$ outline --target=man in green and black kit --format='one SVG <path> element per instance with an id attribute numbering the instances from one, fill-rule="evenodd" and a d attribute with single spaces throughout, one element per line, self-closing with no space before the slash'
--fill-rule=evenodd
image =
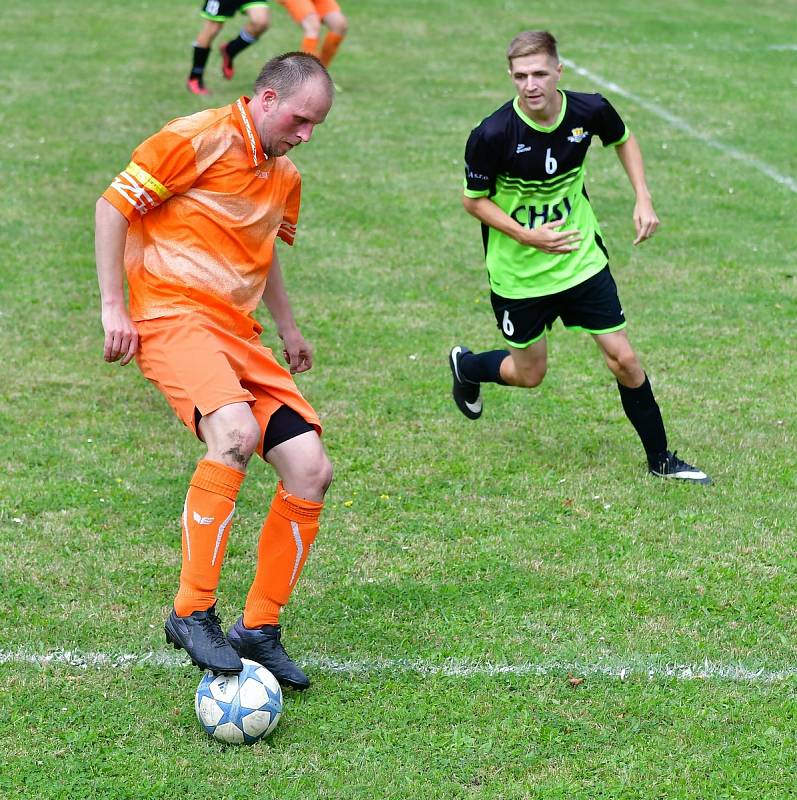
<path id="1" fill-rule="evenodd" d="M 597 135 L 605 146 L 613 146 L 635 192 L 635 245 L 653 236 L 659 222 L 646 184 L 641 149 L 613 107 L 600 95 L 558 90 L 562 69 L 554 37 L 547 31 L 525 31 L 514 38 L 508 47 L 509 72 L 519 95 L 493 113 L 471 132 L 466 148 L 464 208 L 481 222 L 493 309 L 508 348 L 475 354 L 463 346 L 454 347 L 449 354 L 455 404 L 468 419 L 482 416 L 481 382 L 532 388 L 541 384 L 547 369 L 546 332 L 559 317 L 566 327 L 591 333 L 617 381 L 623 408 L 644 445 L 651 475 L 707 484 L 710 477 L 670 452 L 662 418 L 649 381 L 627 337 L 626 323 L 598 223 L 584 187 L 584 163 L 592 136 Z"/>

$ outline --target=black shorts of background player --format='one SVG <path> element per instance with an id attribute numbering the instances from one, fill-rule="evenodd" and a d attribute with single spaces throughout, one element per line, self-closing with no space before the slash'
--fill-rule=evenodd
<path id="1" fill-rule="evenodd" d="M 204 84 L 204 71 L 209 56 L 211 45 L 225 23 L 239 11 L 246 14 L 248 18 L 247 22 L 236 37 L 220 46 L 219 51 L 222 61 L 221 69 L 224 79 L 231 80 L 234 74 L 233 60 L 237 54 L 260 38 L 270 25 L 270 10 L 267 0 L 253 0 L 249 2 L 235 2 L 231 0 L 205 0 L 200 15 L 205 20 L 193 46 L 193 64 L 186 84 L 189 91 L 197 95 L 205 95 L 210 94 Z"/>
<path id="2" fill-rule="evenodd" d="M 452 348 L 449 356 L 455 404 L 466 417 L 476 420 L 482 413 L 481 383 L 493 383 L 531 388 L 540 385 L 547 371 L 546 331 L 559 316 L 566 326 L 591 332 L 617 382 L 623 409 L 641 439 L 652 475 L 704 484 L 711 482 L 706 474 L 680 459 L 668 447 L 664 424 L 649 381 L 630 343 L 599 226 L 584 186 L 584 162 L 593 136 L 614 148 L 635 193 L 634 220 L 637 244 L 651 237 L 659 224 L 647 186 L 640 146 L 609 102 L 600 95 L 558 90 L 562 70 L 554 37 L 547 31 L 523 31 L 508 47 L 509 72 L 518 95 L 481 122 L 471 133 L 466 147 L 465 210 L 482 222 L 482 234 L 496 320 L 509 348 L 474 354 L 462 345 Z"/>
<path id="3" fill-rule="evenodd" d="M 547 331 L 551 330 L 554 322 L 560 318 L 565 328 L 597 335 L 603 335 L 625 329 L 626 322 L 614 279 L 607 264 L 600 272 L 571 288 L 549 295 L 521 299 L 505 298 L 491 291 L 491 303 L 499 329 L 510 346 L 520 349 L 525 349 L 544 338 Z"/>

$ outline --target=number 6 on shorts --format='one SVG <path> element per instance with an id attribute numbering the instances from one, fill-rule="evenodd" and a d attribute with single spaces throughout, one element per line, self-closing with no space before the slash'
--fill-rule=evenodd
<path id="1" fill-rule="evenodd" d="M 510 319 L 508 310 L 504 310 L 504 313 L 502 321 L 502 329 L 505 336 L 510 337 L 514 334 L 515 327 Z"/>

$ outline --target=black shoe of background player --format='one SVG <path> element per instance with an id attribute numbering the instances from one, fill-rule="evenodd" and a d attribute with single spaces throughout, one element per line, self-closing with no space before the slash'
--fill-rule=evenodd
<path id="1" fill-rule="evenodd" d="M 187 617 L 179 617 L 173 608 L 165 624 L 166 641 L 174 645 L 175 649 L 184 649 L 188 654 L 193 664 L 204 670 L 209 670 L 215 674 L 226 673 L 240 673 L 243 668 L 241 660 L 224 635 L 219 618 L 216 614 L 215 605 L 206 611 L 196 611 Z"/>
<path id="2" fill-rule="evenodd" d="M 449 364 L 453 379 L 453 388 L 452 393 L 455 403 L 460 411 L 468 418 L 473 420 L 477 419 L 482 415 L 483 405 L 480 389 L 480 383 L 467 380 L 461 373 L 461 361 L 463 356 L 471 352 L 468 348 L 461 346 L 454 346 L 450 352 L 449 357 Z"/>
<path id="3" fill-rule="evenodd" d="M 653 476 L 707 485 L 712 482 L 707 474 L 677 457 L 677 451 L 667 451 L 659 457 L 649 461 L 649 471 Z"/>
<path id="4" fill-rule="evenodd" d="M 310 680 L 288 655 L 281 643 L 281 625 L 267 625 L 251 629 L 245 626 L 241 616 L 229 630 L 227 636 L 228 640 L 241 658 L 247 658 L 260 664 L 270 671 L 281 685 L 302 691 L 310 687 Z"/>

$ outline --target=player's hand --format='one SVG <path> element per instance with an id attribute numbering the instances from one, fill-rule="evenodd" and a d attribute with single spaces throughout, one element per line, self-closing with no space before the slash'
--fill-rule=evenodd
<path id="1" fill-rule="evenodd" d="M 560 230 L 561 226 L 565 224 L 565 218 L 546 223 L 537 228 L 528 231 L 523 243 L 550 254 L 562 254 L 575 251 L 579 248 L 582 237 L 581 232 L 576 229 Z"/>
<path id="2" fill-rule="evenodd" d="M 297 328 L 278 333 L 283 342 L 283 356 L 289 367 L 291 374 L 301 373 L 311 369 L 313 356 L 312 349 Z"/>
<path id="3" fill-rule="evenodd" d="M 633 213 L 633 219 L 637 235 L 633 243 L 636 245 L 648 239 L 655 233 L 660 221 L 655 212 L 652 205 L 652 201 L 648 198 L 637 199 Z"/>
<path id="4" fill-rule="evenodd" d="M 136 328 L 124 306 L 109 306 L 102 309 L 102 322 L 105 334 L 103 355 L 106 362 L 113 362 L 121 359 L 120 366 L 128 364 L 133 358 L 138 349 L 139 341 L 139 335 Z"/>

